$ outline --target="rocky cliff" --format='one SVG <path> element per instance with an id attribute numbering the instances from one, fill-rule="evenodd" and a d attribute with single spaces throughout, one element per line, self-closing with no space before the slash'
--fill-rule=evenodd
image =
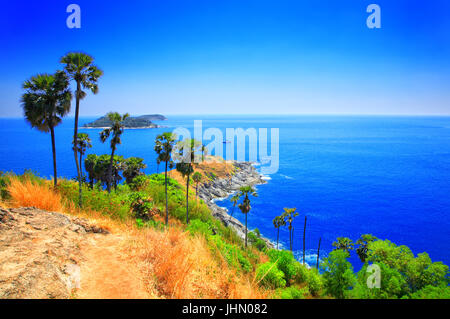
<path id="1" fill-rule="evenodd" d="M 239 237 L 243 239 L 245 238 L 245 226 L 237 219 L 229 215 L 227 209 L 218 206 L 215 202 L 216 200 L 226 198 L 237 191 L 244 186 L 252 186 L 266 183 L 266 182 L 251 163 L 247 162 L 232 162 L 235 168 L 234 172 L 231 176 L 224 178 L 218 178 L 203 184 L 199 186 L 198 193 L 199 197 L 206 203 L 211 210 L 213 216 L 222 221 L 226 226 L 231 227 L 235 230 Z M 273 248 L 274 246 L 267 238 L 261 238 L 266 242 L 269 247 Z M 236 213 L 238 213 L 238 208 L 236 208 Z"/>

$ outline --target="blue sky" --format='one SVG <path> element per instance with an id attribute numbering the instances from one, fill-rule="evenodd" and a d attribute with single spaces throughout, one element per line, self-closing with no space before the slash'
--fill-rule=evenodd
<path id="1" fill-rule="evenodd" d="M 450 114 L 450 1 L 354 0 L 291 0 L 238 0 L 81 1 L 6 1 L 2 0 L 0 10 L 0 39 L 2 46 L 0 53 L 0 117 L 21 116 L 20 98 L 22 81 L 37 73 L 52 72 L 60 68 L 59 58 L 67 52 L 80 50 L 95 56 L 96 64 L 106 72 L 100 83 L 100 93 L 95 96 L 89 95 L 81 104 L 81 116 L 101 115 L 111 110 L 136 114 L 154 113 L 171 114 L 384 114 Z M 67 29 L 66 24 L 66 8 L 71 2 L 81 6 L 82 29 Z M 372 3 L 380 4 L 382 29 L 368 29 L 366 7 Z"/>

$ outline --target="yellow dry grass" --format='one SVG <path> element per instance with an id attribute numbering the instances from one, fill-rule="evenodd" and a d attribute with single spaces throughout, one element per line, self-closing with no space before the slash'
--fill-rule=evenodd
<path id="1" fill-rule="evenodd" d="M 26 179 L 22 181 L 16 177 L 11 178 L 11 179 L 7 189 L 12 198 L 11 205 L 15 207 L 33 207 L 44 210 L 51 211 L 62 211 L 63 206 L 62 203 L 62 199 L 60 195 L 52 190 L 50 186 L 46 183 L 41 185 L 29 179 Z"/>

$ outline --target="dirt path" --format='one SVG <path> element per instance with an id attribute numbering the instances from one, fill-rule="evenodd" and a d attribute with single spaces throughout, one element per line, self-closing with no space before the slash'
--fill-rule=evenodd
<path id="1" fill-rule="evenodd" d="M 157 298 L 154 292 L 149 291 L 145 286 L 139 263 L 135 260 L 129 257 L 125 239 L 117 235 L 111 234 L 106 236 L 104 235 L 94 234 L 89 237 L 87 241 L 81 245 L 81 252 L 83 257 L 83 261 L 80 266 L 81 276 L 81 283 L 80 288 L 76 294 L 76 298 L 87 299 L 140 299 Z"/>
<path id="2" fill-rule="evenodd" d="M 13 209 L 0 209 L 0 299 L 35 298 L 65 299 L 69 298 L 112 299 L 122 299 L 157 298 L 158 294 L 152 276 L 148 274 L 148 265 L 144 265 L 137 255 L 130 247 L 129 234 L 120 232 L 114 233 L 91 224 L 86 220 L 75 218 L 58 213 L 45 211 L 33 208 L 15 208 Z"/>

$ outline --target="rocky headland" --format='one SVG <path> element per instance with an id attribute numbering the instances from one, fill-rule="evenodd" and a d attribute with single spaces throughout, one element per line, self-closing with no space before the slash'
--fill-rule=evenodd
<path id="1" fill-rule="evenodd" d="M 220 207 L 216 204 L 217 200 L 223 199 L 228 197 L 239 190 L 242 186 L 252 186 L 260 184 L 265 184 L 266 182 L 257 171 L 252 163 L 246 162 L 239 162 L 233 161 L 232 164 L 234 167 L 234 173 L 226 177 L 217 178 L 202 184 L 198 189 L 198 196 L 207 204 L 211 211 L 213 216 L 217 218 L 221 221 L 228 227 L 232 227 L 236 232 L 240 238 L 245 239 L 245 226 L 237 219 L 229 215 L 227 209 Z M 271 249 L 275 246 L 271 243 L 267 238 L 261 237 Z M 236 213 L 238 213 L 239 208 L 236 207 Z"/>

